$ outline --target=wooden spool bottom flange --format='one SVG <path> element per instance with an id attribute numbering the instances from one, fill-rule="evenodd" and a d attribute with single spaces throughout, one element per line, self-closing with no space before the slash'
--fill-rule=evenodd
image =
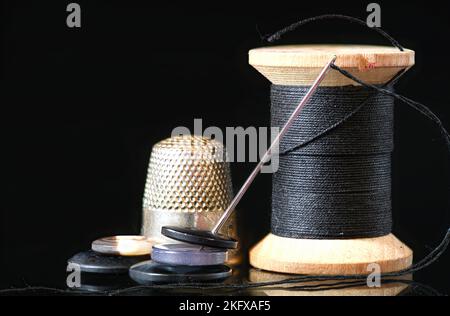
<path id="1" fill-rule="evenodd" d="M 380 264 L 381 272 L 398 271 L 409 267 L 412 263 L 413 254 L 410 248 L 397 239 L 393 234 L 381 237 L 371 238 L 349 239 L 297 239 L 281 237 L 269 234 L 250 251 L 250 264 L 254 267 L 265 270 L 285 273 L 323 275 L 359 275 L 369 274 L 374 271 L 367 267 L 372 263 Z"/>

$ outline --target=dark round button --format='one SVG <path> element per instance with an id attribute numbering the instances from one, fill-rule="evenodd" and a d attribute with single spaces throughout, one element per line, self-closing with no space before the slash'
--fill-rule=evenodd
<path id="1" fill-rule="evenodd" d="M 204 266 L 219 265 L 224 264 L 227 259 L 227 250 L 222 248 L 214 248 L 191 244 L 181 243 L 183 244 L 162 244 L 153 246 L 152 255 L 152 259 L 154 262 L 163 263 L 171 265 Z"/>
<path id="2" fill-rule="evenodd" d="M 157 283 L 181 283 L 204 282 L 221 281 L 232 275 L 232 269 L 224 265 L 212 266 L 177 266 L 157 263 L 150 260 L 132 266 L 129 271 L 129 274 L 132 279 L 138 283 L 143 285 Z"/>
<path id="3" fill-rule="evenodd" d="M 75 264 L 79 266 L 82 272 L 92 273 L 111 274 L 120 274 L 127 273 L 130 267 L 135 264 L 143 261 L 148 260 L 149 256 L 137 256 L 131 257 L 115 256 L 103 255 L 93 251 L 89 250 L 90 251 L 81 252 L 75 255 L 67 261 L 70 264 Z"/>
<path id="4" fill-rule="evenodd" d="M 217 234 L 213 234 L 209 231 L 200 230 L 193 228 L 185 228 L 169 226 L 164 226 L 161 231 L 162 235 L 176 240 L 194 244 L 202 245 L 212 247 L 220 248 L 233 249 L 237 248 L 238 242 L 231 238 L 221 235 Z"/>

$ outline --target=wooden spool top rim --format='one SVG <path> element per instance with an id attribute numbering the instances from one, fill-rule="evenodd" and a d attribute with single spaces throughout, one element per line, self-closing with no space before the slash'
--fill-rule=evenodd
<path id="1" fill-rule="evenodd" d="M 403 67 L 407 68 L 414 65 L 414 51 L 407 49 L 401 52 L 398 48 L 390 46 L 360 45 L 318 44 L 320 45 L 287 45 L 256 48 L 249 51 L 249 63 L 254 66 L 313 68 L 322 67 L 331 59 L 333 55 L 337 56 L 335 64 L 342 68 L 349 68 L 368 69 L 390 67 Z"/>

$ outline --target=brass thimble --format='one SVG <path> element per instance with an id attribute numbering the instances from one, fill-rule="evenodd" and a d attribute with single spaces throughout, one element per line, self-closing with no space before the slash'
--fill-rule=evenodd
<path id="1" fill-rule="evenodd" d="M 143 213 L 142 234 L 148 237 L 155 243 L 177 242 L 162 236 L 161 231 L 162 226 L 192 227 L 204 230 L 211 230 L 231 201 L 233 196 L 230 169 L 226 157 L 226 152 L 222 143 L 216 140 L 194 135 L 182 135 L 169 138 L 158 143 L 153 147 L 149 164 L 143 202 Z M 236 218 L 232 216 L 220 232 L 225 235 L 238 239 L 236 223 Z M 240 259 L 240 251 L 232 251 L 229 256 L 231 263 L 237 263 Z"/>

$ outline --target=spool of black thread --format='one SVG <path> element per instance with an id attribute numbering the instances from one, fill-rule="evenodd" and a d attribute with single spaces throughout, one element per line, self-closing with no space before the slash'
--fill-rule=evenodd
<path id="1" fill-rule="evenodd" d="M 250 251 L 250 262 L 254 267 L 277 272 L 322 275 L 368 274 L 371 263 L 377 263 L 382 272 L 400 271 L 412 265 L 412 251 L 391 233 L 392 224 L 390 159 L 393 148 L 393 100 L 391 96 L 378 93 L 332 69 L 280 144 L 279 169 L 273 176 L 273 182 L 271 232 Z M 368 83 L 390 89 L 391 83 L 414 63 L 414 52 L 406 49 L 400 50 L 394 47 L 354 45 L 294 45 L 267 47 L 251 50 L 248 62 L 272 82 L 271 95 L 272 126 L 282 126 L 308 89 L 320 70 L 331 56 L 337 56 L 336 65 Z"/>
<path id="2" fill-rule="evenodd" d="M 385 236 L 391 232 L 392 221 L 391 210 L 391 153 L 393 149 L 393 97 L 378 95 L 369 99 L 363 110 L 358 112 L 338 127 L 318 140 L 307 143 L 311 139 L 329 127 L 340 122 L 370 96 L 372 92 L 363 87 L 345 86 L 343 87 L 320 87 L 286 135 L 280 144 L 279 169 L 273 176 L 272 209 L 271 230 L 275 235 L 292 238 L 329 239 L 342 238 L 361 238 Z M 271 126 L 281 127 L 309 88 L 305 86 L 287 86 L 273 85 L 271 92 Z"/>

